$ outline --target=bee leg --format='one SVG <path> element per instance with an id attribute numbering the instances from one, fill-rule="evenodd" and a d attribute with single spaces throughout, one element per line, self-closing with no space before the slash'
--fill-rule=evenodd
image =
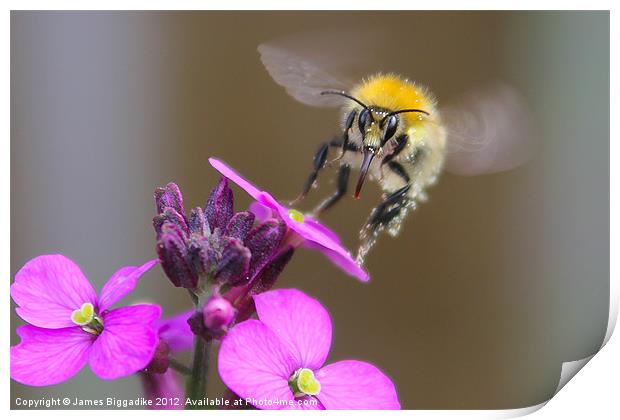
<path id="1" fill-rule="evenodd" d="M 313 169 L 306 181 L 303 187 L 301 194 L 294 200 L 289 204 L 293 205 L 298 202 L 305 198 L 316 181 L 320 170 L 324 168 L 327 158 L 330 143 L 326 142 L 321 145 L 315 155 L 313 161 Z"/>
<path id="2" fill-rule="evenodd" d="M 356 152 L 360 150 L 357 145 L 353 143 L 349 143 L 345 142 L 345 139 L 336 137 L 330 141 L 322 144 L 321 145 L 314 157 L 313 165 L 313 169 L 305 183 L 301 194 L 295 199 L 290 202 L 289 205 L 293 205 L 304 199 L 306 197 L 316 180 L 320 171 L 328 164 L 333 162 L 326 162 L 329 148 L 336 148 L 343 149 L 347 152 Z"/>
<path id="3" fill-rule="evenodd" d="M 411 185 L 409 184 L 392 193 L 378 206 L 372 212 L 365 229 L 368 229 L 372 232 L 387 225 L 392 220 L 397 217 L 401 210 L 407 202 L 407 194 L 410 189 Z"/>
<path id="4" fill-rule="evenodd" d="M 330 147 L 340 149 L 341 153 L 338 157 L 331 160 L 326 163 L 326 166 L 332 167 L 337 165 L 340 166 L 339 162 L 342 158 L 348 152 L 357 152 L 361 149 L 355 144 L 350 142 L 345 138 L 341 137 L 336 137 L 330 141 L 329 144 Z"/>
<path id="5" fill-rule="evenodd" d="M 382 165 L 389 163 L 402 152 L 407 144 L 408 138 L 409 137 L 405 134 L 398 136 L 394 141 L 394 146 L 391 152 L 384 157 L 381 164 Z"/>
<path id="6" fill-rule="evenodd" d="M 391 160 L 387 163 L 388 168 L 397 175 L 405 182 L 404 186 L 392 193 L 378 206 L 374 209 L 367 223 L 367 228 L 371 231 L 381 229 L 387 225 L 399 215 L 401 211 L 409 202 L 407 195 L 411 187 L 410 178 L 407 172 L 401 164 L 395 161 Z"/>
<path id="7" fill-rule="evenodd" d="M 396 220 L 401 215 L 401 211 L 409 205 L 410 201 L 407 194 L 412 186 L 408 183 L 386 197 L 384 201 L 373 210 L 369 219 L 360 234 L 361 242 L 356 259 L 359 264 L 363 264 L 366 256 L 375 243 L 379 233 L 381 231 L 392 222 Z"/>
<path id="8" fill-rule="evenodd" d="M 342 137 L 342 141 L 340 145 L 341 147 L 341 152 L 338 157 L 331 161 L 331 163 L 341 160 L 349 149 L 350 145 L 349 140 L 349 131 L 352 126 L 356 116 L 356 112 L 354 109 L 348 116 L 345 122 L 345 128 Z"/>
<path id="9" fill-rule="evenodd" d="M 337 182 L 337 189 L 335 193 L 329 197 L 324 201 L 315 209 L 313 213 L 319 214 L 325 211 L 330 208 L 334 205 L 346 194 L 347 190 L 350 172 L 350 165 L 346 164 L 341 165 L 338 173 Z"/>
<path id="10" fill-rule="evenodd" d="M 389 223 L 396 219 L 400 214 L 404 207 L 406 206 L 407 200 L 404 200 L 394 207 L 379 217 L 375 222 L 374 227 L 384 227 L 389 225 Z"/>
<path id="11" fill-rule="evenodd" d="M 399 176 L 406 184 L 410 184 L 410 178 L 408 174 L 404 168 L 400 163 L 394 161 L 390 161 L 386 164 L 388 165 L 388 169 L 390 170 Z"/>

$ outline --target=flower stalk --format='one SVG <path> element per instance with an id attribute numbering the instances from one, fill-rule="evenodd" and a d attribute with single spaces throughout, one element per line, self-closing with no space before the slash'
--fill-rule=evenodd
<path id="1" fill-rule="evenodd" d="M 194 351 L 192 369 L 191 373 L 187 381 L 186 392 L 186 397 L 192 400 L 201 400 L 207 396 L 207 388 L 208 364 L 212 340 L 206 340 L 199 336 L 195 336 L 194 341 Z M 192 404 L 187 407 L 189 408 L 197 408 L 201 406 Z"/>

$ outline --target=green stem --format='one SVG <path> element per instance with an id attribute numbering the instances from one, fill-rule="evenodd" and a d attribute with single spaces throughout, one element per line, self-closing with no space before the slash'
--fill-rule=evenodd
<path id="1" fill-rule="evenodd" d="M 195 336 L 194 341 L 194 356 L 193 360 L 192 371 L 188 379 L 186 389 L 186 397 L 196 401 L 206 397 L 206 389 L 207 381 L 209 356 L 211 344 L 211 340 L 207 341 L 198 336 Z M 199 408 L 201 406 L 191 405 L 189 407 Z"/>
<path id="2" fill-rule="evenodd" d="M 170 368 L 176 371 L 181 374 L 186 375 L 190 375 L 193 371 L 188 367 L 182 363 L 174 359 L 169 359 L 169 368 Z"/>

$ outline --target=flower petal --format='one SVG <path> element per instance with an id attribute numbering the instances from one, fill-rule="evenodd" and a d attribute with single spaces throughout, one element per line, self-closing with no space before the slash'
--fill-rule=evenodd
<path id="1" fill-rule="evenodd" d="M 19 344 L 11 348 L 10 355 L 10 374 L 12 379 L 29 386 L 44 386 L 57 384 L 67 380 L 79 372 L 88 359 L 89 350 L 93 342 L 93 336 L 83 331 L 78 326 L 56 329 L 46 329 L 28 325 L 16 328 L 21 340 Z"/>
<path id="2" fill-rule="evenodd" d="M 255 305 L 259 319 L 273 331 L 289 346 L 291 353 L 300 366 L 314 370 L 320 368 L 326 360 L 331 345 L 332 333 L 332 327 L 329 315 L 325 308 L 318 301 L 295 289 L 281 289 L 271 291 L 254 296 Z"/>
<path id="3" fill-rule="evenodd" d="M 130 266 L 121 268 L 114 274 L 112 276 L 104 286 L 101 292 L 99 300 L 99 311 L 102 312 L 120 300 L 129 293 L 134 290 L 140 277 L 158 263 L 158 259 L 154 259 L 139 266 Z"/>
<path id="4" fill-rule="evenodd" d="M 146 367 L 152 359 L 159 340 L 155 323 L 162 311 L 158 305 L 143 304 L 115 309 L 104 315 L 104 330 L 97 338 L 91 349 L 89 360 L 91 370 L 102 379 L 114 379 L 132 374 Z"/>
<path id="5" fill-rule="evenodd" d="M 249 207 L 249 211 L 254 214 L 257 222 L 263 222 L 268 219 L 274 217 L 274 213 L 272 209 L 257 201 L 253 201 Z"/>
<path id="6" fill-rule="evenodd" d="M 289 217 L 287 208 L 279 204 L 270 194 L 264 192 L 259 195 L 259 202 L 277 212 L 291 230 L 297 233 L 300 237 L 304 239 L 304 244 L 307 248 L 318 249 L 330 259 L 335 264 L 348 274 L 355 277 L 364 282 L 369 281 L 369 275 L 362 267 L 358 265 L 347 249 L 342 246 L 340 241 L 336 234 L 332 231 L 312 218 L 306 217 L 303 222 L 296 222 Z"/>
<path id="7" fill-rule="evenodd" d="M 276 211 L 288 226 L 299 233 L 304 239 L 313 240 L 323 244 L 328 247 L 333 244 L 339 245 L 340 241 L 335 233 L 323 226 L 312 218 L 312 223 L 300 223 L 292 221 L 288 213 L 289 209 L 278 202 L 272 195 L 265 191 L 261 191 L 225 164 L 214 158 L 209 158 L 209 163 L 224 176 L 232 181 L 244 190 L 261 204 Z M 259 209 L 258 213 L 263 212 Z"/>
<path id="8" fill-rule="evenodd" d="M 329 238 L 334 244 L 341 245 L 341 240 L 337 234 L 326 226 L 314 219 L 306 216 L 305 224 L 312 228 L 316 232 L 320 233 L 324 237 Z"/>
<path id="9" fill-rule="evenodd" d="M 169 345 L 171 351 L 175 352 L 187 350 L 192 347 L 194 336 L 187 321 L 193 314 L 194 311 L 193 309 L 170 318 L 158 321 L 156 325 L 158 329 L 159 337 Z"/>
<path id="10" fill-rule="evenodd" d="M 336 250 L 324 247 L 322 245 L 312 242 L 306 242 L 304 247 L 311 249 L 318 249 L 333 263 L 340 268 L 346 273 L 358 279 L 363 282 L 368 282 L 370 278 L 369 274 L 359 265 L 356 262 L 350 254 L 343 248 L 340 250 Z"/>
<path id="11" fill-rule="evenodd" d="M 352 360 L 347 360 L 328 365 L 316 372 L 316 377 L 322 386 L 318 398 L 327 410 L 342 409 L 359 409 L 372 410 L 383 409 L 396 410 L 401 408 L 394 385 L 390 379 L 377 368 L 369 363 Z"/>
<path id="12" fill-rule="evenodd" d="M 305 245 L 321 251 L 333 262 L 350 275 L 354 276 L 363 281 L 369 281 L 369 275 L 355 261 L 347 250 L 343 247 L 339 238 L 335 233 L 314 219 L 307 217 L 301 222 L 293 220 L 289 214 L 290 209 L 282 205 L 269 193 L 258 189 L 225 164 L 216 159 L 210 157 L 209 161 L 213 167 L 243 189 L 260 204 L 253 203 L 249 208 L 256 216 L 257 220 L 262 220 L 268 213 L 267 208 L 278 214 L 287 226 L 301 237 Z"/>
<path id="13" fill-rule="evenodd" d="M 293 395 L 288 383 L 288 379 L 299 366 L 295 362 L 287 347 L 271 329 L 261 322 L 256 320 L 249 320 L 236 325 L 230 330 L 222 342 L 218 358 L 218 368 L 220 376 L 226 386 L 243 399 L 255 399 L 249 402 L 258 408 L 275 409 L 287 408 L 285 405 L 275 405 L 268 403 L 280 400 L 289 401 L 293 400 Z"/>
<path id="14" fill-rule="evenodd" d="M 76 326 L 71 320 L 71 313 L 75 310 L 80 308 L 84 303 L 89 302 L 95 305 L 97 300 L 95 291 L 80 269 L 73 261 L 62 255 L 42 255 L 31 260 L 15 275 L 15 281 L 11 287 L 11 295 L 13 299 L 19 306 L 16 310 L 17 314 L 28 323 L 43 328 L 62 328 Z"/>
<path id="15" fill-rule="evenodd" d="M 221 174 L 233 182 L 244 190 L 251 196 L 256 199 L 261 192 L 260 190 L 253 185 L 224 163 L 214 158 L 209 158 L 209 163 Z"/>
<path id="16" fill-rule="evenodd" d="M 293 230 L 306 240 L 316 242 L 326 247 L 336 249 L 341 248 L 339 240 L 335 240 L 337 237 L 335 233 L 323 226 L 318 222 L 308 217 L 302 222 L 297 222 L 290 217 L 288 208 L 279 204 L 277 200 L 267 192 L 262 192 L 257 199 L 260 203 L 270 208 L 279 214 L 289 228 Z M 311 224 L 306 222 L 311 220 Z"/>

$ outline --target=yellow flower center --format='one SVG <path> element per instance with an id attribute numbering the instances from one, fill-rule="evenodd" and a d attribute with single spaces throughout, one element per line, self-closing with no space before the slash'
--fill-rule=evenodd
<path id="1" fill-rule="evenodd" d="M 94 305 L 89 302 L 85 302 L 80 308 L 73 311 L 71 317 L 72 322 L 81 327 L 84 332 L 95 335 L 100 335 L 104 328 L 103 323 L 103 319 L 98 316 L 97 315 L 94 310 Z"/>
<path id="2" fill-rule="evenodd" d="M 82 305 L 80 309 L 77 309 L 72 312 L 71 319 L 74 323 L 80 326 L 84 326 L 90 324 L 93 320 L 95 316 L 94 311 L 94 307 L 91 302 L 87 302 Z"/>
<path id="3" fill-rule="evenodd" d="M 305 396 L 315 396 L 319 394 L 321 390 L 321 386 L 319 382 L 316 378 L 313 371 L 307 368 L 302 368 L 297 370 L 289 380 L 289 384 L 294 392 L 294 396 L 298 398 Z"/>
<path id="4" fill-rule="evenodd" d="M 289 217 L 294 221 L 299 223 L 303 223 L 305 219 L 304 215 L 300 211 L 293 209 L 289 209 L 288 212 Z"/>

